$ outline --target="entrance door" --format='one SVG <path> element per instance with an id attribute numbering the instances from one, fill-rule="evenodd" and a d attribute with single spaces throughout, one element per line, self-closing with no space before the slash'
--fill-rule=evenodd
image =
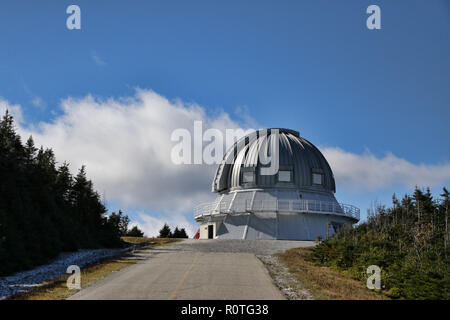
<path id="1" fill-rule="evenodd" d="M 213 235 L 214 225 L 208 225 L 208 239 L 213 239 Z"/>

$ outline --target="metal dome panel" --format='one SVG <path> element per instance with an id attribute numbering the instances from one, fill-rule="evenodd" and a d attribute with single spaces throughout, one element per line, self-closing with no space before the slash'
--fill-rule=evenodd
<path id="1" fill-rule="evenodd" d="M 320 151 L 311 143 L 307 140 L 301 137 L 297 131 L 286 129 L 269 129 L 265 130 L 260 130 L 244 137 L 235 143 L 227 152 L 217 170 L 212 187 L 212 192 L 222 192 L 239 189 L 258 188 L 296 188 L 313 190 L 325 192 L 335 192 L 335 182 L 333 173 L 327 161 Z M 260 154 L 270 155 L 272 148 L 272 144 L 276 142 L 275 139 L 278 139 L 278 151 L 279 169 L 292 172 L 292 178 L 291 182 L 280 182 L 277 175 L 265 175 L 261 174 L 261 169 L 268 166 L 261 163 Z M 242 176 L 243 172 L 254 172 L 254 179 L 253 183 L 243 183 Z M 313 184 L 313 173 L 321 174 L 322 180 L 320 184 Z"/>

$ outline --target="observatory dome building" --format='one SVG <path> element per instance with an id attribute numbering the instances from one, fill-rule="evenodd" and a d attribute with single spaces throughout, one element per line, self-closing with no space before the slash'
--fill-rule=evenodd
<path id="1" fill-rule="evenodd" d="M 297 131 L 286 129 L 268 129 L 254 132 L 240 139 L 227 152 L 218 168 L 212 184 L 212 191 L 218 194 L 214 202 L 201 204 L 194 208 L 195 220 L 200 223 L 199 237 L 205 239 L 209 238 L 228 239 L 275 239 L 298 240 L 316 240 L 319 236 L 325 238 L 331 235 L 344 225 L 356 223 L 359 219 L 359 209 L 351 205 L 338 203 L 334 196 L 336 189 L 333 173 L 326 159 L 314 145 L 300 136 Z M 278 170 L 267 175 L 269 166 L 275 163 Z"/>

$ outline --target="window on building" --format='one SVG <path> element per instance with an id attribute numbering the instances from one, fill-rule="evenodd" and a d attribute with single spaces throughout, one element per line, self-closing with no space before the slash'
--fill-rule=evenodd
<path id="1" fill-rule="evenodd" d="M 254 181 L 254 173 L 252 172 L 243 172 L 243 183 L 253 183 Z"/>
<path id="2" fill-rule="evenodd" d="M 323 181 L 322 183 L 322 176 L 324 175 L 317 173 L 313 173 L 312 176 L 312 181 L 314 185 L 322 185 Z"/>
<path id="3" fill-rule="evenodd" d="M 278 181 L 281 182 L 291 182 L 291 171 L 284 171 L 280 170 L 278 173 Z"/>

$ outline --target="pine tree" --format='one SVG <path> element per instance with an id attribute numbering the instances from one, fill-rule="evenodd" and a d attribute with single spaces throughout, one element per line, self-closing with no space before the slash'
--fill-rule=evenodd
<path id="1" fill-rule="evenodd" d="M 100 200 L 100 196 L 94 189 L 92 181 L 87 179 L 84 165 L 75 177 L 71 175 L 68 164 L 64 163 L 57 169 L 54 151 L 45 147 L 36 148 L 31 136 L 23 146 L 14 126 L 13 118 L 7 110 L 0 122 L 0 272 L 1 276 L 33 267 L 46 262 L 62 251 L 72 251 L 81 248 L 117 247 L 121 245 L 120 238 L 127 230 L 129 218 L 119 210 L 117 225 L 113 218 L 110 222 L 106 214 L 106 209 Z"/>
<path id="2" fill-rule="evenodd" d="M 55 189 L 56 195 L 60 196 L 59 200 L 66 205 L 70 205 L 70 192 L 72 188 L 73 184 L 73 178 L 70 172 L 68 163 L 64 162 L 58 169 L 55 181 Z"/>
<path id="3" fill-rule="evenodd" d="M 130 230 L 128 231 L 126 235 L 132 237 L 143 237 L 144 235 L 144 233 L 136 226 L 135 226 Z"/>
<path id="4" fill-rule="evenodd" d="M 184 228 L 179 229 L 177 225 L 172 235 L 173 238 L 188 238 L 187 234 Z"/>
<path id="5" fill-rule="evenodd" d="M 440 196 L 444 197 L 439 209 L 440 215 L 438 216 L 442 217 L 438 220 L 442 221 L 442 225 L 441 229 L 443 232 L 443 240 L 445 256 L 445 259 L 447 259 L 449 248 L 448 244 L 449 242 L 450 236 L 450 232 L 448 218 L 449 220 L 450 200 L 450 194 L 448 190 L 444 187 L 443 192 Z"/>
<path id="6" fill-rule="evenodd" d="M 122 210 L 119 210 L 118 215 L 114 212 L 112 212 L 108 219 L 108 222 L 116 232 L 118 234 L 121 236 L 125 236 L 127 234 L 128 226 L 130 220 L 128 216 L 123 214 Z"/>
<path id="7" fill-rule="evenodd" d="M 179 234 L 179 238 L 188 238 L 188 236 L 186 232 L 185 228 L 181 228 Z"/>
<path id="8" fill-rule="evenodd" d="M 160 229 L 158 238 L 172 238 L 172 233 L 169 226 L 168 226 L 166 222 L 163 227 Z"/>
<path id="9" fill-rule="evenodd" d="M 179 231 L 178 227 L 177 225 L 173 232 L 172 237 L 175 238 L 180 238 L 180 229 Z"/>
<path id="10" fill-rule="evenodd" d="M 30 136 L 25 145 L 24 150 L 24 156 L 26 164 L 29 165 L 29 166 L 34 164 L 36 159 L 37 150 L 38 150 L 35 146 L 32 136 Z"/>
<path id="11" fill-rule="evenodd" d="M 315 263 L 344 271 L 356 279 L 363 281 L 367 280 L 365 272 L 367 266 L 373 264 L 377 265 L 382 269 L 383 291 L 392 298 L 421 299 L 448 299 L 450 291 L 450 265 L 448 243 L 448 223 L 449 193 L 445 187 L 441 200 L 434 200 L 428 187 L 425 191 L 416 188 L 412 196 L 405 195 L 400 203 L 393 197 L 393 208 L 378 207 L 373 216 L 357 226 L 340 230 L 337 234 L 316 246 L 310 258 Z"/>

